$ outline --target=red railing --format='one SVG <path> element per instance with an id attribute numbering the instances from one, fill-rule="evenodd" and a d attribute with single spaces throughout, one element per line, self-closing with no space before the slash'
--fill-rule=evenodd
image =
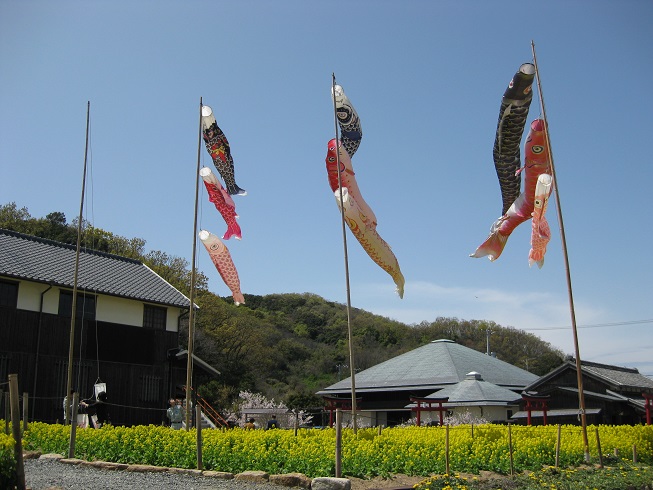
<path id="1" fill-rule="evenodd" d="M 195 398 L 196 402 L 200 407 L 205 415 L 218 427 L 229 427 L 228 422 L 222 417 L 220 413 L 216 410 L 202 397 L 191 387 L 191 391 L 195 394 Z"/>

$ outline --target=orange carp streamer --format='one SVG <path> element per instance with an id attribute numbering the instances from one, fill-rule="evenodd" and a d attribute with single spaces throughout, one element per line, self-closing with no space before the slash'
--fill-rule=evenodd
<path id="1" fill-rule="evenodd" d="M 369 219 L 359 205 L 356 200 L 349 192 L 347 188 L 342 187 L 342 202 L 346 222 L 355 237 L 372 260 L 391 276 L 396 285 L 396 291 L 401 299 L 403 297 L 405 280 L 400 268 L 397 260 L 389 245 L 383 240 L 377 232 L 375 227 L 369 226 L 367 223 Z M 340 190 L 336 190 L 334 194 L 339 208 L 341 204 L 341 195 Z"/>
<path id="2" fill-rule="evenodd" d="M 225 244 L 215 235 L 205 230 L 201 230 L 199 236 L 211 259 L 222 278 L 225 283 L 231 291 L 236 306 L 246 303 L 244 297 L 240 289 L 240 282 L 238 274 L 229 251 Z"/>
<path id="3" fill-rule="evenodd" d="M 477 258 L 488 256 L 490 261 L 497 260 L 502 253 L 510 235 L 518 225 L 530 219 L 534 209 L 535 193 L 538 177 L 543 174 L 551 172 L 550 159 L 546 146 L 545 125 L 543 119 L 535 119 L 531 124 L 525 145 L 524 190 L 512 204 L 504 215 L 499 218 L 492 224 L 488 238 L 469 256 Z"/>

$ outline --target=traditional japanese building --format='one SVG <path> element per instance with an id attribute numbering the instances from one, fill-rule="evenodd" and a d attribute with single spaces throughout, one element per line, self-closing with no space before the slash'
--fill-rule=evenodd
<path id="1" fill-rule="evenodd" d="M 581 369 L 586 419 L 588 424 L 609 424 L 613 425 L 646 423 L 646 398 L 653 394 L 653 380 L 640 374 L 637 369 L 609 365 L 585 361 L 581 361 Z M 526 387 L 526 396 L 539 397 L 542 401 L 539 408 L 531 411 L 530 416 L 533 424 L 543 424 L 544 407 L 549 424 L 578 424 L 580 411 L 577 369 L 575 359 L 569 359 L 557 368 Z M 524 410 L 513 415 L 514 420 L 524 423 L 528 417 L 528 411 Z"/>
<path id="2" fill-rule="evenodd" d="M 501 416 L 496 415 L 498 420 L 504 420 L 511 415 L 510 410 L 516 410 L 516 405 L 508 403 L 510 397 L 505 391 L 515 393 L 514 400 L 518 400 L 522 391 L 537 380 L 538 376 L 496 358 L 448 340 L 436 340 L 425 345 L 386 361 L 356 374 L 355 380 L 356 396 L 361 399 L 357 406 L 357 413 L 364 418 L 369 425 L 380 425 L 391 426 L 399 424 L 415 416 L 416 399 L 422 399 L 430 396 L 437 397 L 440 390 L 449 389 L 465 381 L 470 372 L 482 373 L 483 380 L 471 380 L 481 383 L 491 384 L 502 390 L 501 403 L 505 403 Z M 329 401 L 330 407 L 336 406 L 335 400 L 342 400 L 342 405 L 351 404 L 351 379 L 347 378 L 316 393 Z M 483 400 L 467 400 L 482 404 Z M 434 411 L 432 418 L 438 417 Z M 458 385 L 465 388 L 468 384 Z"/>
<path id="3" fill-rule="evenodd" d="M 414 411 L 420 411 L 418 421 L 424 421 L 424 413 L 428 420 L 442 424 L 443 419 L 443 411 L 429 410 L 435 407 L 432 401 L 438 401 L 443 410 L 449 415 L 468 415 L 475 419 L 480 419 L 488 422 L 501 423 L 508 422 L 514 413 L 518 412 L 522 396 L 510 389 L 485 381 L 480 373 L 472 371 L 466 375 L 465 379 L 455 384 L 450 385 L 423 398 L 415 398 L 411 404 L 406 407 Z"/>
<path id="4" fill-rule="evenodd" d="M 186 379 L 185 353 L 179 349 L 179 326 L 186 320 L 191 301 L 142 262 L 101 252 L 85 250 L 79 254 L 73 360 L 73 387 L 83 399 L 93 396 L 96 382 L 105 382 L 112 422 L 119 425 L 161 423 L 164 418 L 169 396 L 180 396 Z M 18 373 L 19 391 L 29 395 L 29 415 L 31 419 L 50 422 L 63 421 L 63 398 L 66 394 L 76 253 L 74 246 L 0 229 L 0 381 L 7 380 L 8 374 Z M 216 369 L 196 360 L 196 369 L 217 376 Z"/>

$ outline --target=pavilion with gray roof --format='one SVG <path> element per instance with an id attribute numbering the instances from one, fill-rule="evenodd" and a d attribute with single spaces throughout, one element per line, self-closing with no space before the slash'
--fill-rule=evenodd
<path id="1" fill-rule="evenodd" d="M 538 379 L 536 375 L 494 357 L 445 339 L 434 341 L 357 373 L 355 380 L 356 396 L 360 398 L 357 408 L 360 415 L 367 418 L 368 425 L 396 425 L 415 415 L 408 406 L 414 397 L 423 398 L 464 381 L 470 372 L 481 372 L 484 381 L 497 387 L 515 393 L 515 399 L 519 398 L 524 388 Z M 346 404 L 347 399 L 351 400 L 351 378 L 346 378 L 316 393 L 327 400 L 340 399 Z"/>

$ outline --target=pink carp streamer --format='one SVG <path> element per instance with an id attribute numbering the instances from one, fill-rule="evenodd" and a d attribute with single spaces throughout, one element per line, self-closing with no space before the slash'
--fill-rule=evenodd
<path id="1" fill-rule="evenodd" d="M 231 291 L 236 306 L 246 303 L 244 297 L 240 289 L 240 283 L 239 276 L 228 249 L 224 243 L 215 235 L 205 230 L 201 230 L 199 236 L 211 259 L 225 283 Z"/>
<path id="2" fill-rule="evenodd" d="M 362 213 L 363 219 L 367 226 L 375 228 L 377 224 L 377 219 L 373 212 L 363 198 L 358 186 L 350 157 L 342 144 L 338 144 L 338 155 L 336 155 L 336 139 L 329 140 L 326 160 L 326 165 L 329 183 L 333 192 L 339 189 L 337 163 L 337 159 L 339 159 L 340 167 L 340 180 L 341 186 L 347 188 L 350 195 L 354 198 Z"/>
<path id="3" fill-rule="evenodd" d="M 540 269 L 543 264 L 547 245 L 551 237 L 550 229 L 545 215 L 548 201 L 552 187 L 552 179 L 551 175 L 545 174 L 541 174 L 538 179 L 535 191 L 535 197 L 534 210 L 532 214 L 532 222 L 531 249 L 529 253 L 529 267 L 536 263 Z"/>
<path id="4" fill-rule="evenodd" d="M 240 240 L 242 236 L 241 228 L 236 220 L 239 216 L 236 214 L 234 201 L 221 184 L 209 167 L 203 167 L 199 173 L 202 178 L 208 193 L 209 201 L 213 203 L 225 221 L 228 227 L 226 233 L 221 237 L 225 240 L 229 240 L 232 236 Z"/>
<path id="5" fill-rule="evenodd" d="M 525 167 L 524 190 L 512 204 L 504 215 L 499 218 L 492 224 L 488 238 L 469 256 L 477 258 L 488 256 L 490 262 L 498 259 L 501 254 L 510 235 L 518 225 L 531 218 L 534 209 L 535 193 L 538 177 L 542 174 L 551 172 L 549 155 L 546 146 L 545 125 L 543 119 L 536 119 L 531 124 L 525 145 Z"/>
<path id="6" fill-rule="evenodd" d="M 367 217 L 353 196 L 349 192 L 347 188 L 343 186 L 342 191 L 342 202 L 344 209 L 345 220 L 350 229 L 363 248 L 373 261 L 391 276 L 396 285 L 396 291 L 401 299 L 403 297 L 405 280 L 395 256 L 390 247 L 378 234 L 375 227 L 368 226 L 367 221 Z M 334 194 L 339 208 L 341 203 L 340 190 L 336 190 Z"/>

